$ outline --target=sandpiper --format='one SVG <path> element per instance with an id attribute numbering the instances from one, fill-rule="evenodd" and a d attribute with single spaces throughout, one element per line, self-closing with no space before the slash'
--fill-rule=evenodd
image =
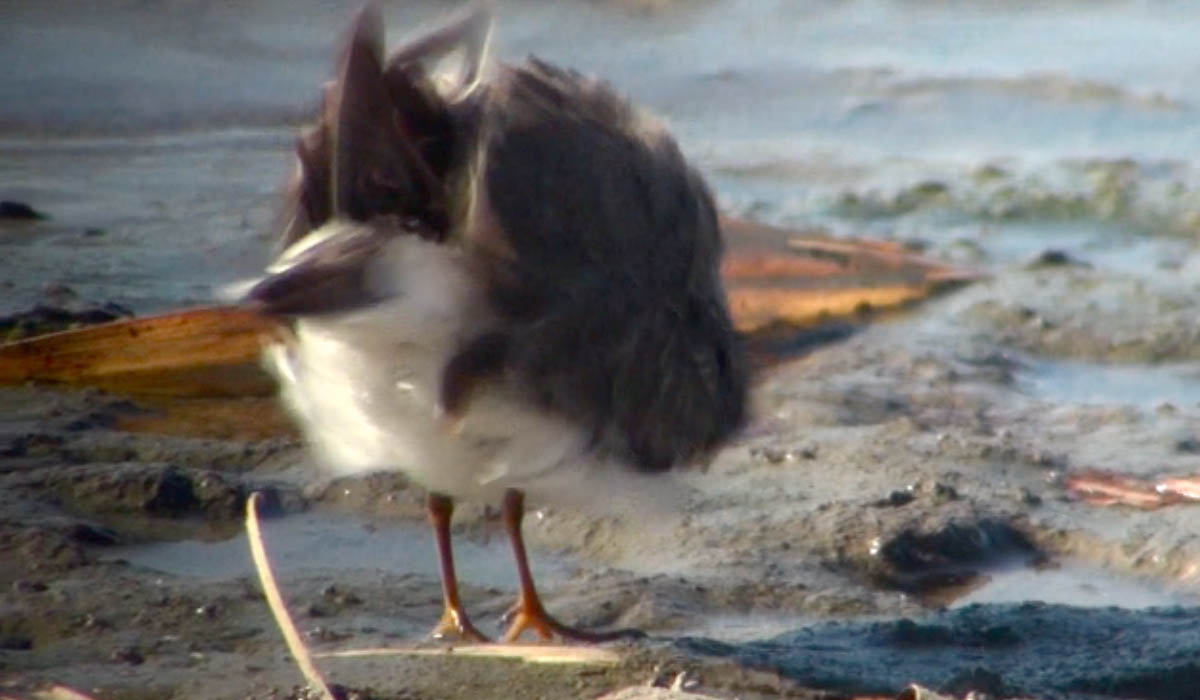
<path id="1" fill-rule="evenodd" d="M 300 135 L 280 254 L 246 296 L 246 304 L 289 320 L 290 337 L 267 351 L 284 397 L 322 460 L 343 473 L 399 469 L 426 488 L 443 581 L 444 613 L 434 636 L 484 640 L 459 602 L 449 533 L 454 498 L 501 502 L 521 586 L 505 639 L 514 640 L 529 628 L 541 636 L 601 642 L 628 631 L 597 633 L 567 627 L 546 613 L 535 590 L 520 532 L 526 496 L 548 504 L 612 497 L 592 487 L 622 475 L 647 475 L 703 461 L 741 426 L 746 411 L 747 367 L 727 309 L 718 269 L 723 246 L 711 193 L 661 124 L 598 81 L 533 58 L 516 65 L 488 59 L 491 8 L 477 7 L 386 55 L 379 11 L 370 5 L 357 14 L 334 81 L 326 87 L 319 123 Z M 456 56 L 457 71 L 444 68 Z"/>

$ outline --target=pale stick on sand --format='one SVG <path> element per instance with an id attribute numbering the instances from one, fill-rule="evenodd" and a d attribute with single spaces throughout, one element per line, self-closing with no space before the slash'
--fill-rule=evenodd
<path id="1" fill-rule="evenodd" d="M 620 654 L 612 649 L 594 646 L 554 644 L 486 643 L 461 645 L 450 647 L 424 648 L 374 648 L 320 652 L 314 655 L 319 658 L 355 658 L 389 656 L 427 656 L 452 654 L 458 656 L 518 659 L 529 663 L 550 663 L 617 664 L 621 658 Z"/>
<path id="2" fill-rule="evenodd" d="M 246 527 L 251 554 L 270 609 L 290 651 L 298 666 L 311 687 L 315 689 L 323 700 L 335 700 L 322 676 L 316 667 L 295 626 L 288 613 L 270 567 L 262 538 L 257 516 L 257 506 L 261 495 L 257 492 L 253 492 L 247 500 Z"/>

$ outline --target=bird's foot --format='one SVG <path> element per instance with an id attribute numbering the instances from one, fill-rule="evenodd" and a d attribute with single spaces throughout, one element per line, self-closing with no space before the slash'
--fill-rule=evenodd
<path id="1" fill-rule="evenodd" d="M 565 625 L 549 615 L 538 601 L 530 602 L 520 600 L 501 617 L 509 626 L 502 639 L 507 643 L 514 642 L 527 630 L 533 630 L 541 641 L 549 641 L 555 638 L 586 643 L 599 643 L 627 639 L 645 638 L 645 633 L 636 629 L 621 629 L 601 632 L 583 630 Z"/>
<path id="2" fill-rule="evenodd" d="M 456 641 L 478 643 L 485 643 L 491 641 L 480 632 L 470 621 L 464 612 L 450 607 L 446 607 L 439 622 L 430 633 L 430 638 L 441 641 Z"/>

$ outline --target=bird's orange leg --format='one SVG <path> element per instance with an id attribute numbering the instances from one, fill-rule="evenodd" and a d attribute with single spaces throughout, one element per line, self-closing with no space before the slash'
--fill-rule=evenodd
<path id="1" fill-rule="evenodd" d="M 431 636 L 436 639 L 454 639 L 477 642 L 485 642 L 489 640 L 476 629 L 467 616 L 459 598 L 450 537 L 450 524 L 454 507 L 452 498 L 440 494 L 430 493 L 427 498 L 427 507 L 429 519 L 433 529 L 438 553 L 443 593 L 444 608 L 440 621 L 432 631 Z"/>
<path id="2" fill-rule="evenodd" d="M 603 642 L 626 638 L 635 638 L 645 636 L 640 630 L 627 629 L 604 632 L 590 632 L 566 626 L 553 618 L 545 611 L 535 587 L 529 567 L 521 531 L 521 525 L 524 514 L 524 493 L 515 489 L 507 489 L 503 503 L 503 521 L 511 542 L 519 576 L 520 589 L 518 601 L 503 617 L 511 623 L 503 639 L 507 642 L 516 641 L 524 631 L 532 628 L 543 641 L 554 637 L 592 643 Z"/>

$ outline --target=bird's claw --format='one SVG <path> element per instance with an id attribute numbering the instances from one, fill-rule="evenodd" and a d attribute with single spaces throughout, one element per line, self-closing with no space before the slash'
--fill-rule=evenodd
<path id="1" fill-rule="evenodd" d="M 488 637 L 479 632 L 462 611 L 446 607 L 439 622 L 430 633 L 431 638 L 440 641 L 458 641 L 478 643 L 485 643 L 490 641 Z"/>

